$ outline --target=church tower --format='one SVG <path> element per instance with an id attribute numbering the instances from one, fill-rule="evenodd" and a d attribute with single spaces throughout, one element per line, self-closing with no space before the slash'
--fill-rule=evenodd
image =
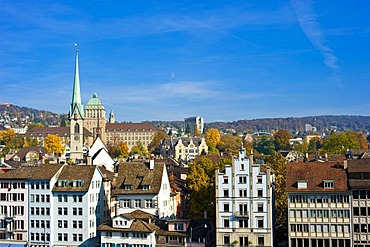
<path id="1" fill-rule="evenodd" d="M 109 123 L 115 123 L 115 119 L 114 114 L 112 109 L 109 115 Z"/>
<path id="2" fill-rule="evenodd" d="M 70 158 L 75 162 L 76 160 L 83 161 L 83 133 L 84 111 L 81 99 L 80 86 L 79 74 L 78 59 L 78 48 L 76 44 L 76 57 L 75 66 L 74 83 L 73 88 L 72 99 L 69 112 L 70 128 Z"/>

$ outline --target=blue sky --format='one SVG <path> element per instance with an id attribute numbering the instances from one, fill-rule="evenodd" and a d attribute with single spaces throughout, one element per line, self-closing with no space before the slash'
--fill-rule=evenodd
<path id="1" fill-rule="evenodd" d="M 196 115 L 204 117 L 206 122 L 277 117 L 293 117 L 323 115 L 370 115 L 370 1 L 315 1 L 303 0 L 281 1 L 120 1 L 22 1 L 0 0 L 0 103 L 9 102 L 16 105 L 62 113 L 68 113 L 72 93 L 75 53 L 74 43 L 79 43 L 79 59 L 82 100 L 85 105 L 95 91 L 109 112 L 113 110 L 118 121 L 179 120 Z"/>

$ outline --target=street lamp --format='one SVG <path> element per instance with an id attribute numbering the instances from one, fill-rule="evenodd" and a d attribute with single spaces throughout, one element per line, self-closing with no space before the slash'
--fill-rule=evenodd
<path id="1" fill-rule="evenodd" d="M 206 229 L 207 228 L 207 224 L 203 224 L 205 225 L 201 225 L 193 228 L 194 227 L 190 227 L 190 246 L 192 246 L 192 240 L 193 234 L 193 230 L 203 227 Z"/>

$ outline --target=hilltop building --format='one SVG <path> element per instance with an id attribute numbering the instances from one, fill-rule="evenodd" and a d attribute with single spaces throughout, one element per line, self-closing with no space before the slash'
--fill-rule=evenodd
<path id="1" fill-rule="evenodd" d="M 226 165 L 224 172 L 217 169 L 216 174 L 216 246 L 231 246 L 238 242 L 238 246 L 273 246 L 274 231 L 273 192 L 274 175 L 268 166 L 260 164 L 253 163 L 253 155 L 246 156 L 245 150 L 240 150 L 238 156 L 232 159 L 232 165 Z"/>
<path id="2" fill-rule="evenodd" d="M 190 132 L 193 137 L 194 134 L 194 126 L 196 125 L 201 135 L 202 134 L 204 133 L 204 118 L 197 116 L 194 117 L 185 118 L 184 121 L 184 130 L 186 131 L 187 128 L 190 127 Z"/>

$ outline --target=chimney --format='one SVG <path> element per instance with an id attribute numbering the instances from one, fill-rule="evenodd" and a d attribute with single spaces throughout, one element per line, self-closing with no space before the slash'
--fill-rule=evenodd
<path id="1" fill-rule="evenodd" d="M 87 158 L 87 165 L 92 165 L 92 158 L 93 157 L 89 156 Z"/>
<path id="2" fill-rule="evenodd" d="M 207 212 L 208 211 L 204 211 L 204 219 L 208 219 Z"/>
<path id="3" fill-rule="evenodd" d="M 0 157 L 0 164 L 4 164 L 4 158 L 2 157 Z"/>
<path id="4" fill-rule="evenodd" d="M 347 169 L 348 167 L 348 165 L 347 160 L 344 160 L 343 163 L 344 169 Z"/>
<path id="5" fill-rule="evenodd" d="M 154 169 L 154 158 L 151 158 L 149 161 L 149 169 L 152 170 Z"/>

